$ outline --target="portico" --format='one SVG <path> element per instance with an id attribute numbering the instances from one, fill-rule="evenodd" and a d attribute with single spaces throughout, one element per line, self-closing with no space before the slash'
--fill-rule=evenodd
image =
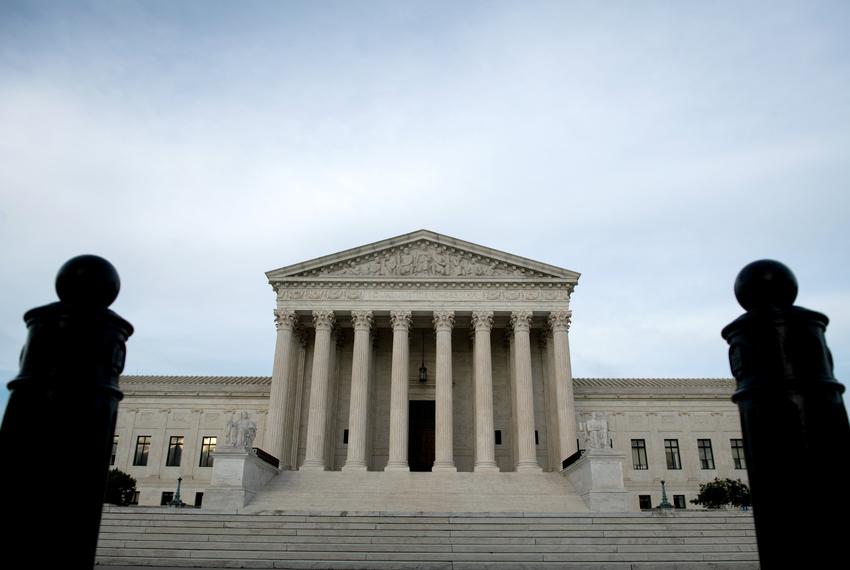
<path id="1" fill-rule="evenodd" d="M 423 230 L 266 273 L 278 296 L 275 317 L 278 332 L 264 446 L 289 470 L 409 471 L 410 401 L 434 400 L 434 471 L 531 472 L 559 469 L 561 460 L 576 451 L 576 425 L 569 357 L 570 295 L 579 277 L 577 273 Z M 421 361 L 426 363 L 427 379 L 421 383 L 418 372 Z"/>

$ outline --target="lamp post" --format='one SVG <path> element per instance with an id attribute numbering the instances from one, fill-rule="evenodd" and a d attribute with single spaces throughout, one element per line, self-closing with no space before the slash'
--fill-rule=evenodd
<path id="1" fill-rule="evenodd" d="M 658 508 L 663 509 L 670 509 L 674 506 L 669 503 L 666 491 L 665 481 L 663 479 L 661 482 L 662 490 L 662 494 L 661 501 L 658 506 Z"/>
<path id="2" fill-rule="evenodd" d="M 176 491 L 169 505 L 175 507 L 179 507 L 183 505 L 180 492 L 181 490 L 182 476 L 178 477 L 178 481 Z"/>

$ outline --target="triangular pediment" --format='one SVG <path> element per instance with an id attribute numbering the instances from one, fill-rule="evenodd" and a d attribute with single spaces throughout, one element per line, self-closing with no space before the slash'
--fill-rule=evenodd
<path id="1" fill-rule="evenodd" d="M 290 278 L 349 279 L 401 279 L 405 280 L 460 279 L 480 280 L 515 279 L 552 279 L 574 281 L 578 279 L 579 273 L 485 247 L 426 230 L 419 231 L 267 272 L 267 276 L 271 282 Z"/>

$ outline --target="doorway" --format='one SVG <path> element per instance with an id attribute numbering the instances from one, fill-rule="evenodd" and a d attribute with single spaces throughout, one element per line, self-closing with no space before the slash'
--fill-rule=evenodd
<path id="1" fill-rule="evenodd" d="M 410 471 L 431 472 L 435 457 L 435 402 L 422 400 L 409 401 L 409 443 L 408 454 Z"/>

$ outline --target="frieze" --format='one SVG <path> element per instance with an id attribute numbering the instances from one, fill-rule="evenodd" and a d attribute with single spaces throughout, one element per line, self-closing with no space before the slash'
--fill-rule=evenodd
<path id="1" fill-rule="evenodd" d="M 296 276 L 322 276 L 345 277 L 359 276 L 374 277 L 509 277 L 513 278 L 532 277 L 553 277 L 546 274 L 494 259 L 425 240 L 383 250 L 296 274 Z"/>
<path id="2" fill-rule="evenodd" d="M 279 300 L 412 300 L 427 299 L 485 301 L 569 301 L 570 293 L 568 289 L 536 290 L 513 290 L 428 289 L 373 289 L 355 290 L 335 288 L 308 288 L 288 289 L 284 288 L 279 291 Z"/>

